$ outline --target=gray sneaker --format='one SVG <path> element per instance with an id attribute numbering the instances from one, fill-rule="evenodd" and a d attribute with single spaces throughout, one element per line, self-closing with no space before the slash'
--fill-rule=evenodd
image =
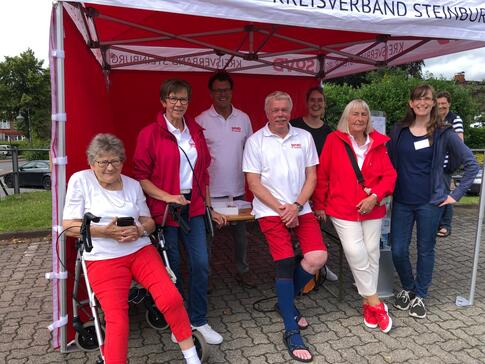
<path id="1" fill-rule="evenodd" d="M 426 317 L 426 310 L 425 305 L 423 301 L 423 298 L 416 296 L 411 302 L 409 310 L 409 315 L 416 318 L 423 319 Z"/>
<path id="2" fill-rule="evenodd" d="M 411 300 L 415 298 L 415 294 L 409 291 L 405 290 L 401 290 L 396 296 L 395 298 L 394 307 L 400 310 L 408 310 L 411 304 Z"/>

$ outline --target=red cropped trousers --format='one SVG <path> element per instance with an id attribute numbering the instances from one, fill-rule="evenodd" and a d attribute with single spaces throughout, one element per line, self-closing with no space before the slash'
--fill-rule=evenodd
<path id="1" fill-rule="evenodd" d="M 132 279 L 134 279 L 149 291 L 157 307 L 164 316 L 178 342 L 186 339 L 192 335 L 189 319 L 180 294 L 170 278 L 166 270 L 159 254 L 154 246 L 149 245 L 129 255 L 117 258 L 95 261 L 87 261 L 88 277 L 93 290 L 103 310 L 106 324 L 106 336 L 103 351 L 106 364 L 125 364 L 127 360 L 129 328 L 128 305 L 128 297 Z"/>

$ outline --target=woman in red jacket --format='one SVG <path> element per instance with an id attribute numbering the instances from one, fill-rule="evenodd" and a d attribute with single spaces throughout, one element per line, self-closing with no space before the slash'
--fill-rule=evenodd
<path id="1" fill-rule="evenodd" d="M 156 121 L 142 129 L 138 136 L 133 162 L 133 174 L 140 183 L 147 197 L 147 203 L 151 213 L 157 224 L 161 223 L 167 202 L 182 205 L 181 216 L 188 224 L 190 231 L 184 231 L 170 215 L 167 221 L 164 232 L 170 264 L 177 278 L 177 288 L 184 297 L 180 267 L 181 263 L 179 240 L 183 241 L 190 268 L 188 296 L 186 300 L 190 321 L 194 329 L 200 332 L 209 344 L 220 344 L 223 340 L 222 336 L 209 326 L 207 319 L 208 262 L 207 247 L 204 219 L 205 210 L 204 199 L 210 207 L 208 188 L 209 178 L 207 170 L 210 163 L 210 154 L 203 134 L 203 130 L 192 118 L 185 116 L 191 97 L 192 90 L 190 84 L 181 79 L 168 79 L 161 84 L 160 99 L 164 111 L 158 113 Z M 213 211 L 213 219 L 220 225 L 227 223 L 225 217 Z"/>
<path id="2" fill-rule="evenodd" d="M 381 199 L 393 193 L 396 177 L 396 173 L 390 161 L 385 144 L 390 139 L 372 129 L 369 106 L 362 100 L 353 100 L 346 107 L 341 117 L 336 130 L 328 136 L 320 157 L 320 163 L 317 170 L 317 184 L 313 197 L 315 214 L 321 219 L 330 216 L 340 239 L 359 293 L 363 298 L 363 308 L 364 324 L 372 329 L 378 327 L 384 332 L 388 333 L 392 326 L 392 321 L 387 312 L 387 307 L 376 294 L 377 289 L 380 249 L 381 224 L 386 212 L 385 205 L 380 205 Z M 351 160 L 352 155 L 363 178 L 362 184 L 359 181 Z"/>

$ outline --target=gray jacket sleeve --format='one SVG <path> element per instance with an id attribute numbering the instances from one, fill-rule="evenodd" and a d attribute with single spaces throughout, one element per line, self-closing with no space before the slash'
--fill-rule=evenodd
<path id="1" fill-rule="evenodd" d="M 471 151 L 461 140 L 456 133 L 449 133 L 449 139 L 447 145 L 447 150 L 448 154 L 452 154 L 457 158 L 461 159 L 464 167 L 464 173 L 460 184 L 450 193 L 451 197 L 457 201 L 463 196 L 473 183 L 473 181 L 478 173 L 479 167 L 475 157 Z"/>

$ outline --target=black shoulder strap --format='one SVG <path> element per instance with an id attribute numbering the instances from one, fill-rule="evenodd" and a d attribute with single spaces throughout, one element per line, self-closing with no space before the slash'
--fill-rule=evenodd
<path id="1" fill-rule="evenodd" d="M 348 155 L 357 178 L 358 182 L 363 186 L 364 186 L 364 180 L 363 176 L 359 167 L 354 153 L 349 144 L 344 141 L 344 144 Z"/>

